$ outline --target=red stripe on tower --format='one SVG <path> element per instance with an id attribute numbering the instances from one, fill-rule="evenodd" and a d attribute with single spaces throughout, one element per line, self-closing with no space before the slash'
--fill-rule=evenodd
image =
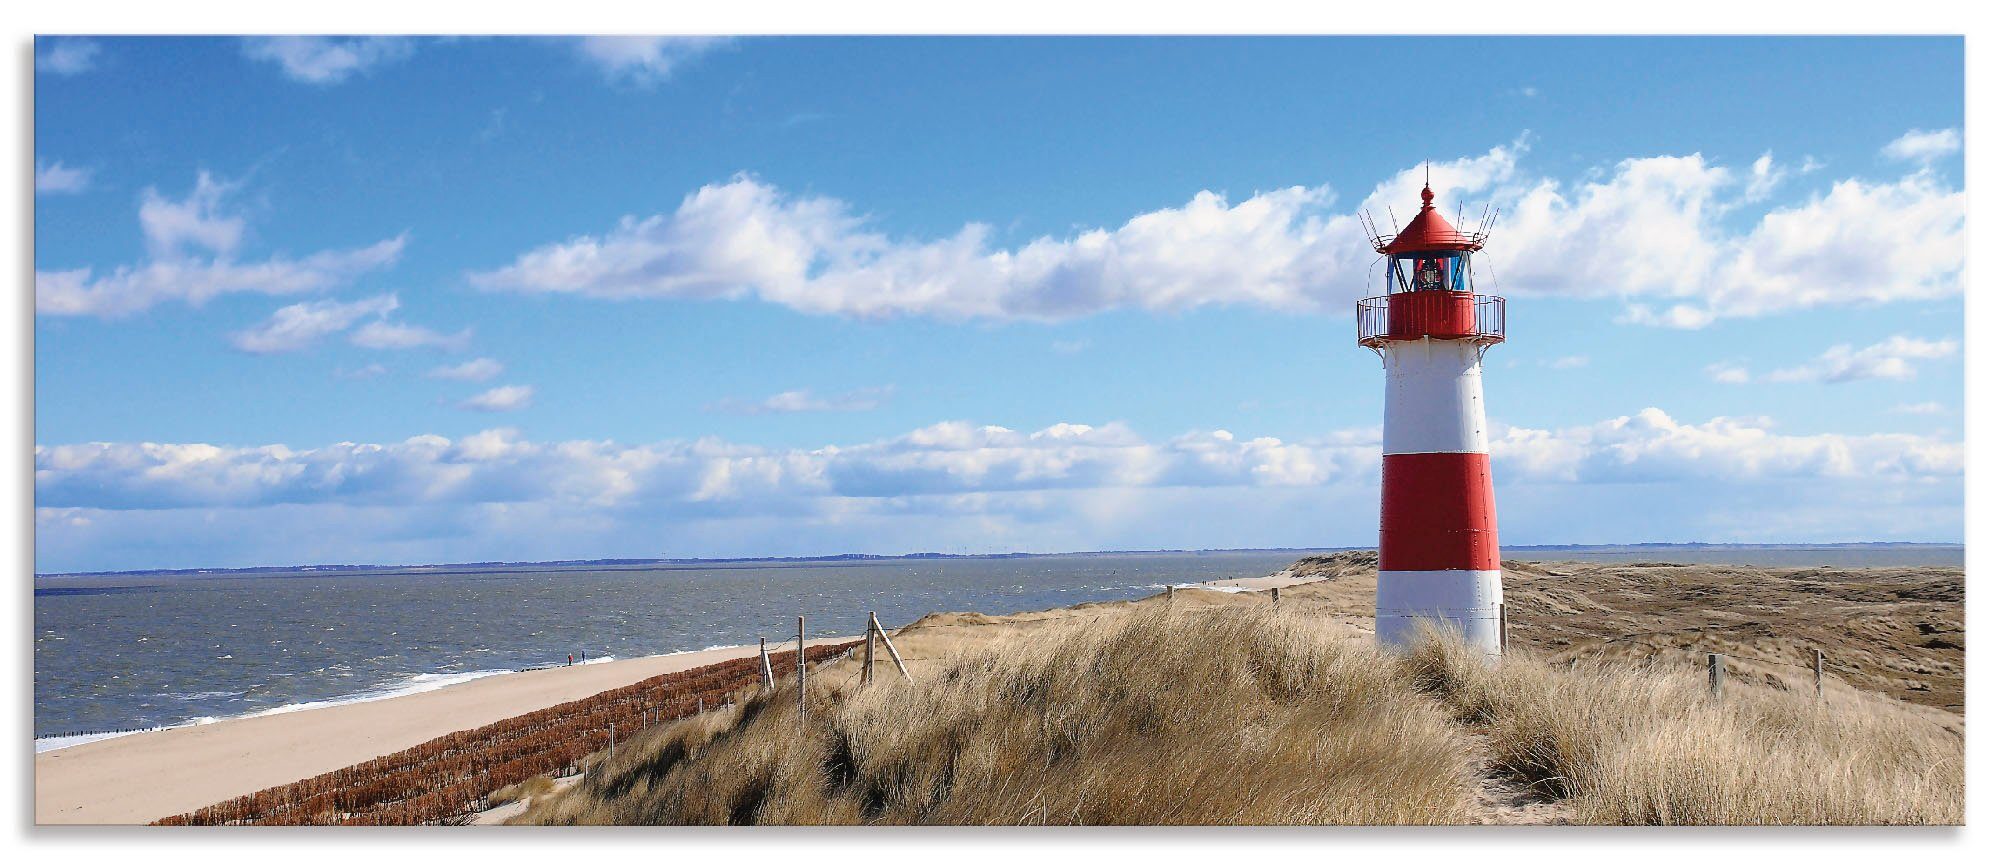
<path id="1" fill-rule="evenodd" d="M 1384 456 L 1379 555 L 1379 569 L 1393 571 L 1498 570 L 1500 561 L 1488 453 L 1411 453 Z"/>

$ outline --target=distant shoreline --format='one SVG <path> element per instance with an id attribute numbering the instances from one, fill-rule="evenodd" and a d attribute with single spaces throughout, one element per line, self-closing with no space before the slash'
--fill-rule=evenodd
<path id="1" fill-rule="evenodd" d="M 534 561 L 500 561 L 418 564 L 328 564 L 112 570 L 65 572 L 35 572 L 36 578 L 122 576 L 220 575 L 241 574 L 411 572 L 416 573 L 479 573 L 570 568 L 593 569 L 636 567 L 698 570 L 710 567 L 760 564 L 827 565 L 889 561 L 968 560 L 1147 555 L 1191 555 L 1245 553 L 1317 553 L 1375 549 L 1371 546 L 1343 546 L 1335 547 L 1259 547 L 1191 549 L 1145 549 L 1034 553 L 1027 552 L 965 553 L 918 552 L 898 555 L 855 553 L 812 556 L 649 558 L 613 558 Z M 1964 550 L 1963 543 L 1912 541 L 1859 541 L 1823 543 L 1756 543 L 1652 542 L 1613 544 L 1542 544 L 1502 545 L 1502 552 L 1612 553 L 1655 550 L 1697 551 L 1712 550 L 1849 550 L 1931 548 Z"/>

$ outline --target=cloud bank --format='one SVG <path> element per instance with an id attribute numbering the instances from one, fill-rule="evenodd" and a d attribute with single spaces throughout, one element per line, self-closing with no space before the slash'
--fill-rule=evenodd
<path id="1" fill-rule="evenodd" d="M 526 558 L 996 549 L 1058 550 L 1114 547 L 1317 546 L 1372 543 L 1380 457 L 1379 431 L 1363 428 L 1294 441 L 1210 431 L 1149 440 L 1120 425 L 1056 424 L 1033 432 L 949 421 L 852 447 L 772 448 L 711 439 L 634 444 L 599 441 L 534 442 L 510 430 L 309 448 L 111 442 L 35 448 L 38 564 L 45 571 L 136 564 L 394 562 Z M 1689 424 L 1650 408 L 1629 416 L 1564 429 L 1496 427 L 1493 449 L 1505 534 L 1514 541 L 1953 539 L 1962 523 L 1964 444 L 1908 434 L 1785 434 L 1763 420 L 1722 418 Z M 1592 534 L 1575 511 L 1606 504 L 1634 513 L 1618 534 Z"/>
<path id="2" fill-rule="evenodd" d="M 530 250 L 503 267 L 471 274 L 472 284 L 489 290 L 620 299 L 757 299 L 808 313 L 860 317 L 1061 320 L 1122 308 L 1172 312 L 1210 305 L 1249 305 L 1291 311 L 1341 312 L 1372 287 L 1369 252 L 1354 209 L 1410 211 L 1424 172 L 1413 167 L 1378 185 L 1357 207 L 1342 208 L 1327 187 L 1285 187 L 1236 200 L 1205 190 L 1182 205 L 1140 214 L 1122 224 L 1000 248 L 989 225 L 970 222 L 948 237 L 927 240 L 890 237 L 840 199 L 790 193 L 746 174 L 695 190 L 670 211 L 624 219 L 604 234 L 576 237 Z M 1527 174 L 1519 165 L 1528 145 L 1521 141 L 1471 157 L 1429 166 L 1430 182 L 1444 199 L 1500 209 L 1483 290 L 1508 294 L 1610 299 L 1626 303 L 1626 321 L 1685 327 L 1814 307 L 1944 298 L 1963 292 L 1965 194 L 1925 168 L 1886 182 L 1846 178 L 1821 186 L 1794 203 L 1756 209 L 1781 185 L 1818 170 L 1817 162 L 1781 165 L 1767 155 L 1743 170 L 1712 163 L 1700 155 L 1633 158 L 1570 183 Z"/>
<path id="3" fill-rule="evenodd" d="M 425 435 L 390 444 L 347 443 L 311 449 L 155 443 L 92 443 L 35 448 L 37 504 L 57 508 L 148 509 L 351 503 L 397 506 L 536 501 L 596 506 L 651 504 L 730 511 L 757 504 L 795 505 L 803 500 L 973 494 L 1063 489 L 1137 489 L 1167 487 L 1308 487 L 1376 479 L 1381 452 L 1375 430 L 1350 430 L 1311 440 L 1241 439 L 1222 429 L 1148 441 L 1122 425 L 1055 424 L 1034 432 L 949 421 L 871 443 L 810 449 L 774 449 L 706 439 L 636 445 L 601 441 L 531 442 L 506 429 L 456 439 Z M 1764 421 L 1723 418 L 1687 425 L 1654 408 L 1634 415 L 1562 430 L 1503 427 L 1493 438 L 1494 469 L 1502 481 L 1594 483 L 1844 478 L 1897 482 L 1959 477 L 1964 472 L 1963 444 L 1904 434 L 1786 436 Z M 517 386 L 486 392 L 511 403 Z"/>

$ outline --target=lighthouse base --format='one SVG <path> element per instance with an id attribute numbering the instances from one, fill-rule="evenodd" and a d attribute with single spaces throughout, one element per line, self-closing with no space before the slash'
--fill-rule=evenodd
<path id="1" fill-rule="evenodd" d="M 1476 650 L 1496 658 L 1502 653 L 1501 571 L 1442 570 L 1438 571 L 1378 571 L 1375 622 L 1377 644 L 1398 650 L 1420 642 L 1425 628 L 1434 625 L 1457 634 Z"/>

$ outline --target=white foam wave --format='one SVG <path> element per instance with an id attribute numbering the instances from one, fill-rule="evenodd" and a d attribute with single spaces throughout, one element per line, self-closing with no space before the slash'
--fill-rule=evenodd
<path id="1" fill-rule="evenodd" d="M 511 673 L 511 668 L 454 673 L 422 673 L 389 686 L 326 700 L 289 704 L 237 715 L 197 717 L 165 728 L 208 725 L 229 720 L 244 719 L 325 708 L 370 701 L 376 701 L 432 691 L 481 678 Z M 35 752 L 39 753 L 157 729 L 133 730 L 35 738 Z M 607 662 L 613 658 L 603 657 L 586 662 Z"/>
<path id="2" fill-rule="evenodd" d="M 74 735 L 49 737 L 39 737 L 34 739 L 34 753 L 38 754 L 136 733 L 139 731 L 117 731 Z"/>

